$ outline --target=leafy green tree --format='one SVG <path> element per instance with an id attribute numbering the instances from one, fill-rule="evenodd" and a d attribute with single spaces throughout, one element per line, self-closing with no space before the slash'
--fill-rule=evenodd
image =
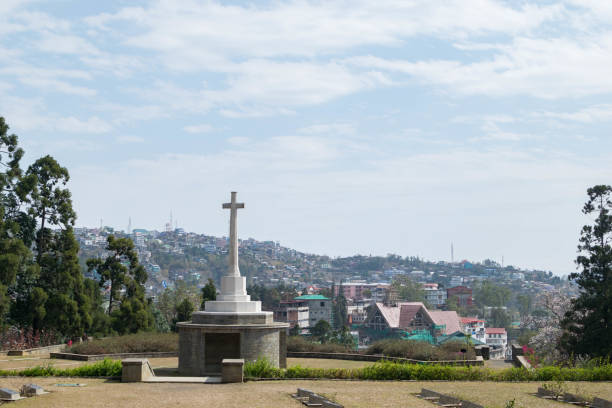
<path id="1" fill-rule="evenodd" d="M 202 298 L 200 310 L 205 310 L 205 302 L 208 301 L 212 301 L 216 300 L 217 293 L 216 292 L 216 288 L 214 282 L 212 278 L 209 278 L 207 284 L 203 287 L 201 291 L 202 293 Z"/>
<path id="2" fill-rule="evenodd" d="M 474 299 L 480 307 L 487 306 L 496 306 L 494 307 L 506 306 L 511 299 L 512 293 L 508 288 L 496 285 L 487 280 L 474 288 Z"/>
<path id="3" fill-rule="evenodd" d="M 58 226 L 64 229 L 74 224 L 76 215 L 72 207 L 70 190 L 63 188 L 70 180 L 68 170 L 60 165 L 53 157 L 48 155 L 35 161 L 27 170 L 26 176 L 35 180 L 29 199 L 30 207 L 30 213 L 37 221 L 39 227 L 36 237 L 36 244 L 37 260 L 40 261 L 47 248 L 52 232 L 49 226 Z"/>
<path id="4" fill-rule="evenodd" d="M 333 316 L 334 326 L 338 331 L 346 326 L 348 322 L 347 307 L 347 300 L 341 292 L 336 298 L 333 307 Z"/>
<path id="5" fill-rule="evenodd" d="M 186 297 L 177 307 L 177 314 L 176 320 L 174 323 L 175 327 L 177 322 L 191 321 L 191 316 L 195 309 L 193 303 Z"/>
<path id="6" fill-rule="evenodd" d="M 48 300 L 46 305 L 47 315 L 44 326 L 51 328 L 71 337 L 79 337 L 91 329 L 93 324 L 91 293 L 86 290 L 84 280 L 78 260 L 79 247 L 71 227 L 69 225 L 66 229 L 53 232 L 47 245 L 48 249 L 42 256 L 40 260 L 40 276 L 37 284 L 48 294 Z"/>
<path id="7" fill-rule="evenodd" d="M 421 284 L 412 280 L 408 276 L 399 275 L 394 278 L 391 286 L 392 290 L 396 291 L 398 298 L 398 300 L 402 301 L 415 302 L 425 302 L 425 294 Z"/>
<path id="8" fill-rule="evenodd" d="M 22 173 L 20 166 L 20 161 L 25 151 L 18 146 L 18 139 L 16 135 L 8 133 L 9 128 L 3 117 L 0 117 L 0 320 L 4 325 L 12 303 L 18 296 L 13 288 L 9 294 L 9 289 L 15 284 L 18 276 L 28 271 L 34 272 L 29 247 L 21 238 L 20 220 L 23 216 L 22 206 L 24 198 L 19 186 Z M 29 296 L 28 294 L 22 294 L 21 301 L 24 295 Z"/>
<path id="9" fill-rule="evenodd" d="M 143 266 L 139 263 L 132 239 L 126 238 L 116 238 L 111 234 L 107 239 L 106 250 L 110 252 L 106 259 L 96 258 L 87 259 L 88 270 L 97 272 L 100 276 L 99 286 L 109 285 L 109 302 L 108 313 L 112 319 L 112 328 L 119 333 L 133 333 L 143 330 L 147 330 L 154 326 L 154 319 L 151 311 L 150 302 L 145 299 L 144 284 L 148 278 Z M 119 292 L 125 288 L 125 295 L 120 297 Z M 114 310 L 117 302 L 119 309 Z"/>
<path id="10" fill-rule="evenodd" d="M 174 331 L 176 322 L 181 320 L 177 317 L 179 306 L 185 299 L 189 300 L 191 304 L 201 304 L 200 296 L 201 292 L 197 290 L 197 287 L 193 285 L 189 285 L 184 281 L 180 280 L 175 282 L 174 288 L 166 288 L 159 297 L 158 301 L 156 306 L 166 321 L 170 329 Z"/>
<path id="11" fill-rule="evenodd" d="M 506 328 L 507 330 L 511 325 L 512 321 L 510 316 L 507 311 L 501 308 L 492 308 L 490 314 L 490 316 L 487 321 L 490 327 Z"/>
<path id="12" fill-rule="evenodd" d="M 132 240 L 128 238 L 116 238 L 113 234 L 107 237 L 107 243 L 106 250 L 111 252 L 104 261 L 100 258 L 91 258 L 86 261 L 89 272 L 96 271 L 100 276 L 99 286 L 104 286 L 108 281 L 109 285 L 109 301 L 108 314 L 111 316 L 115 302 L 119 301 L 119 291 L 129 285 L 131 280 L 135 280 L 137 284 L 142 285 L 146 282 L 147 275 L 143 267 L 139 264 L 137 254 Z"/>
<path id="13" fill-rule="evenodd" d="M 292 336 L 296 336 L 300 335 L 301 329 L 299 325 L 299 324 L 296 323 L 289 331 L 289 335 Z"/>
<path id="14" fill-rule="evenodd" d="M 331 337 L 333 333 L 332 327 L 327 321 L 323 320 L 319 320 L 315 325 L 315 326 L 310 329 L 311 334 L 314 338 L 322 343 L 327 343 Z"/>
<path id="15" fill-rule="evenodd" d="M 588 199 L 584 206 L 582 211 L 585 215 L 594 217 L 593 225 L 585 225 L 582 229 L 578 247 L 579 254 L 575 260 L 581 272 L 569 274 L 569 279 L 574 281 L 580 287 L 580 295 L 572 301 L 570 310 L 566 313 L 562 326 L 566 329 L 562 339 L 562 344 L 568 353 L 593 357 L 612 357 L 612 295 L 612 186 L 606 185 L 597 185 L 587 190 Z"/>
<path id="16" fill-rule="evenodd" d="M 520 294 L 516 296 L 516 301 L 520 315 L 525 316 L 529 314 L 530 313 L 533 306 L 533 301 L 532 296 L 531 296 L 527 294 Z"/>

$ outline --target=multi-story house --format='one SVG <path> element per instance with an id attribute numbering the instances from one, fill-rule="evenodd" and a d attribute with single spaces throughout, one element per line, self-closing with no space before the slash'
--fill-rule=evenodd
<path id="1" fill-rule="evenodd" d="M 309 328 L 309 309 L 307 301 L 291 300 L 289 301 L 281 301 L 278 306 L 273 310 L 274 320 L 278 322 L 284 322 L 289 323 L 290 328 L 294 328 L 296 325 L 302 328 Z"/>
<path id="2" fill-rule="evenodd" d="M 490 357 L 493 359 L 504 359 L 506 356 L 508 347 L 507 334 L 505 328 L 486 328 L 486 344 L 490 346 Z"/>
<path id="3" fill-rule="evenodd" d="M 325 320 L 332 326 L 332 300 L 322 295 L 304 295 L 295 298 L 296 301 L 304 301 L 308 305 L 309 311 L 309 326 L 310 328 L 314 327 L 319 320 Z"/>
<path id="4" fill-rule="evenodd" d="M 425 295 L 425 299 L 428 304 L 436 308 L 441 308 L 446 305 L 447 295 L 447 291 L 438 287 L 438 284 L 434 283 L 428 283 L 423 285 Z"/>
<path id="5" fill-rule="evenodd" d="M 461 319 L 462 327 L 464 333 L 471 335 L 472 338 L 486 344 L 485 321 L 474 317 L 466 317 Z"/>
<path id="6" fill-rule="evenodd" d="M 458 286 L 447 289 L 447 300 L 453 299 L 452 298 L 456 300 L 458 306 L 464 307 L 473 305 L 472 293 L 472 289 L 465 286 Z"/>
<path id="7" fill-rule="evenodd" d="M 334 287 L 334 295 L 338 296 L 341 292 L 347 300 L 348 299 L 355 301 L 359 301 L 365 299 L 371 299 L 375 302 L 382 302 L 386 297 L 390 284 L 382 283 L 351 282 L 350 282 L 342 282 Z"/>

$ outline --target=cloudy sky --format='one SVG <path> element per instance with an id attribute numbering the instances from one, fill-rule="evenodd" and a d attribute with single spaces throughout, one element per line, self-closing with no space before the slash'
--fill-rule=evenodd
<path id="1" fill-rule="evenodd" d="M 162 229 L 171 211 L 180 228 L 215 235 L 227 234 L 227 213 L 220 208 L 233 189 L 246 204 L 239 217 L 240 236 L 274 240 L 303 251 L 332 255 L 395 253 L 449 261 L 452 241 L 456 259 L 482 260 L 490 258 L 524 268 L 540 268 L 562 274 L 572 271 L 580 226 L 588 221 L 580 212 L 588 186 L 612 182 L 612 140 L 610 136 L 612 117 L 612 2 L 597 0 L 522 1 L 462 0 L 227 2 L 186 0 L 123 1 L 1 0 L 0 5 L 0 111 L 27 150 L 26 163 L 50 153 L 69 169 L 78 226 L 109 225 L 125 229 L 131 215 L 133 227 Z"/>

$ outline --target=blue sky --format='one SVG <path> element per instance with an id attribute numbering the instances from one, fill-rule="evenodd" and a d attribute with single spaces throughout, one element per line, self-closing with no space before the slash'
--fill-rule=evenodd
<path id="1" fill-rule="evenodd" d="M 187 230 L 217 235 L 227 234 L 227 216 L 220 208 L 233 189 L 246 204 L 239 221 L 240 236 L 275 240 L 299 250 L 330 255 L 383 254 L 417 255 L 432 260 L 449 260 L 452 240 L 456 258 L 478 261 L 487 257 L 525 268 L 541 268 L 561 274 L 572 272 L 580 226 L 589 221 L 580 212 L 589 185 L 611 183 L 612 55 L 612 3 L 598 0 L 525 2 L 485 0 L 227 2 L 184 0 L 133 1 L 1 0 L 0 5 L 0 111 L 27 150 L 26 163 L 50 153 L 69 169 L 78 225 L 94 226 L 103 223 L 125 229 L 130 215 L 134 227 L 161 229 L 172 211 L 179 225 Z"/>

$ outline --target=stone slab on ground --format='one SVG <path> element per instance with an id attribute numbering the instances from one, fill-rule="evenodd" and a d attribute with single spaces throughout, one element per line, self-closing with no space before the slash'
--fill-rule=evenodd
<path id="1" fill-rule="evenodd" d="M 592 403 L 592 407 L 595 408 L 612 408 L 612 401 L 610 401 L 596 397 L 595 397 Z"/>
<path id="2" fill-rule="evenodd" d="M 323 396 L 302 388 L 298 388 L 296 394 L 292 394 L 292 397 L 299 401 L 303 404 L 310 407 L 333 408 L 343 408 L 343 405 L 342 405 L 330 400 L 329 398 Z"/>
<path id="3" fill-rule="evenodd" d="M 485 408 L 481 405 L 477 404 L 470 401 L 463 400 L 459 398 L 423 388 L 422 387 L 419 397 L 426 400 L 438 405 L 448 407 L 475 408 Z"/>
<path id="4" fill-rule="evenodd" d="M 21 396 L 19 392 L 11 389 L 5 388 L 0 388 L 0 401 L 15 401 L 25 398 Z"/>
<path id="5" fill-rule="evenodd" d="M 22 387 L 21 394 L 27 396 L 33 396 L 47 394 L 48 392 L 46 391 L 41 387 L 35 384 L 26 384 Z"/>

